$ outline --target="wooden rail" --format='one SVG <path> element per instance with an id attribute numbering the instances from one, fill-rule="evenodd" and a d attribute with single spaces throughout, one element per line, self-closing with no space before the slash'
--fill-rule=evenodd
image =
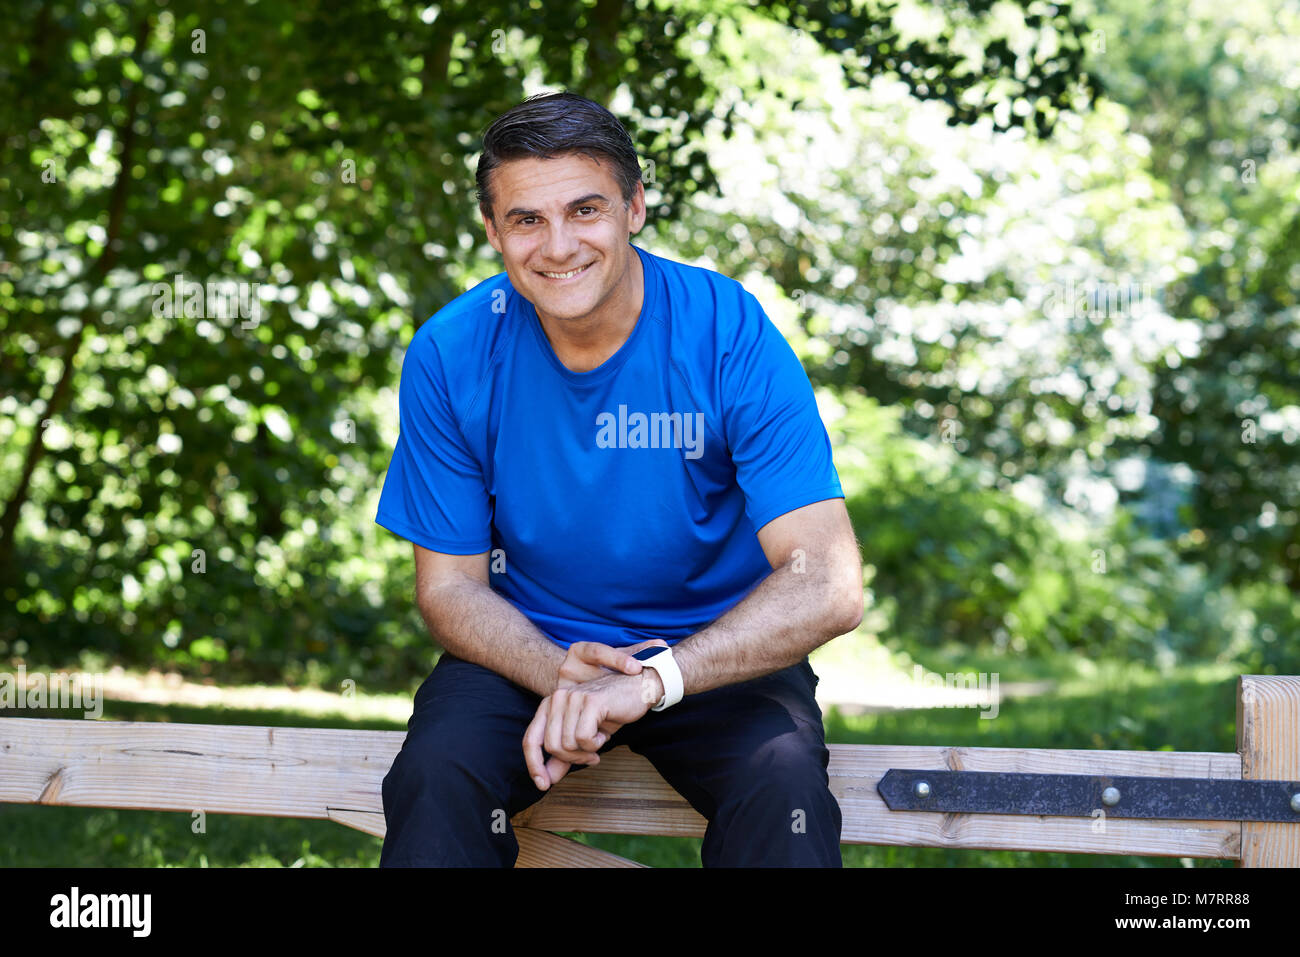
<path id="1" fill-rule="evenodd" d="M 0 802 L 330 819 L 380 837 L 385 833 L 380 784 L 404 740 L 404 732 L 18 718 L 0 717 Z M 1238 752 L 1116 751 L 830 744 L 829 782 L 843 812 L 843 843 L 1239 859 L 1244 866 L 1300 866 L 1300 823 L 1110 819 L 1099 829 L 1091 818 L 889 811 L 875 786 L 889 768 L 1300 780 L 1300 677 L 1241 676 L 1238 686 Z M 700 837 L 706 821 L 658 775 L 649 761 L 621 746 L 602 755 L 601 764 L 570 774 L 536 804 L 513 818 L 521 849 L 517 866 L 641 866 L 549 832 L 558 831 Z"/>

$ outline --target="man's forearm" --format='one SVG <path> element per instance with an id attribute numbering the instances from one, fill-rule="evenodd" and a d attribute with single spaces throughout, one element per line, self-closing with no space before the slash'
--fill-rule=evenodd
<path id="1" fill-rule="evenodd" d="M 735 606 L 709 626 L 673 645 L 673 655 L 682 673 L 685 696 L 766 675 L 801 661 L 809 652 L 837 636 L 853 630 L 860 620 L 862 595 L 859 565 L 856 585 L 828 577 L 816 578 L 788 563 L 776 569 Z"/>
<path id="2" fill-rule="evenodd" d="M 548 638 L 516 608 L 484 583 L 466 578 L 441 584 L 420 597 L 420 611 L 434 638 L 451 654 L 490 669 L 544 697 L 554 692 L 560 667 L 566 658 L 564 650 Z"/>

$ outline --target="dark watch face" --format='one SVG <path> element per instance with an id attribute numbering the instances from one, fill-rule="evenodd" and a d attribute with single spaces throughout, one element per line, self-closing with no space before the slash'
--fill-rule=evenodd
<path id="1" fill-rule="evenodd" d="M 660 646 L 647 648 L 633 654 L 632 657 L 643 661 L 647 659 L 669 650 L 668 648 Z"/>

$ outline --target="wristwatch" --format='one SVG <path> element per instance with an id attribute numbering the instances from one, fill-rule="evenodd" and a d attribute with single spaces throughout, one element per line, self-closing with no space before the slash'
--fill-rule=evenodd
<path id="1" fill-rule="evenodd" d="M 679 667 L 672 654 L 670 647 L 655 646 L 641 650 L 632 656 L 643 663 L 643 667 L 655 668 L 661 679 L 665 690 L 664 696 L 650 710 L 661 711 L 679 702 L 683 696 L 684 685 Z"/>

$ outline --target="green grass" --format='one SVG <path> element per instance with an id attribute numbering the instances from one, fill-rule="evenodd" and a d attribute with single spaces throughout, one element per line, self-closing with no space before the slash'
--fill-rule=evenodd
<path id="1" fill-rule="evenodd" d="M 1162 673 L 1134 663 L 1057 662 L 1055 692 L 1026 699 L 1003 699 L 997 719 L 980 719 L 978 709 L 942 708 L 846 716 L 833 709 L 826 716 L 828 741 L 837 743 L 1234 752 L 1235 748 L 1235 675 L 1225 666 L 1187 665 Z M 0 827 L 8 838 L 0 844 L 0 866 L 103 866 L 126 867 L 187 866 L 377 866 L 382 841 L 328 821 L 208 814 L 205 833 L 194 833 L 187 813 L 0 805 Z M 1235 862 L 1151 857 L 843 845 L 845 867 L 1130 867 L 1233 866 Z M 105 719 L 402 730 L 405 724 L 376 719 L 352 721 L 341 715 L 309 715 L 289 710 L 208 709 L 109 701 L 103 706 Z M 588 834 L 571 836 L 584 843 L 658 867 L 699 867 L 700 839 Z M 996 672 L 999 663 L 975 664 L 962 655 L 960 670 L 983 667 Z M 1037 666 L 1013 677 L 1051 677 Z M 945 662 L 931 658 L 924 663 L 933 670 L 945 671 Z M 1000 680 L 1014 680 L 1003 660 Z"/>

